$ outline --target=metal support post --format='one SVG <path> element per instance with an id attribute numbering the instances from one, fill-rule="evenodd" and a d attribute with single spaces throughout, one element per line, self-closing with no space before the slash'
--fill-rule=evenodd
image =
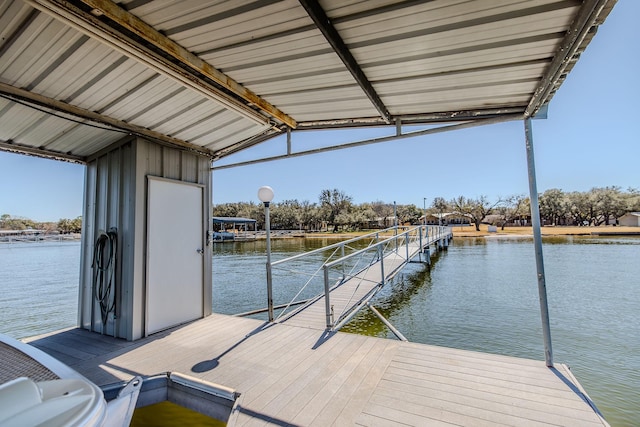
<path id="1" fill-rule="evenodd" d="M 543 256 L 541 233 L 541 226 L 535 168 L 531 118 L 524 119 L 529 186 L 531 213 L 534 239 L 534 243 L 538 285 L 538 288 L 542 325 L 545 355 L 545 362 L 548 367 L 553 367 L 553 359 L 549 317 Z"/>
<path id="2" fill-rule="evenodd" d="M 264 202 L 265 211 L 266 245 L 267 259 L 266 263 L 267 275 L 267 287 L 268 309 L 268 319 L 271 323 L 274 319 L 273 297 L 272 286 L 272 277 L 271 254 L 270 226 L 270 215 L 269 202 Z"/>
<path id="3" fill-rule="evenodd" d="M 274 319 L 273 295 L 272 288 L 272 276 L 271 253 L 270 226 L 270 218 L 269 207 L 274 195 L 273 189 L 268 186 L 261 186 L 258 191 L 258 198 L 264 203 L 265 215 L 266 245 L 267 259 L 266 263 L 267 283 L 267 294 L 268 302 L 267 306 L 268 310 L 268 319 L 271 323 Z"/>
<path id="4" fill-rule="evenodd" d="M 409 262 L 409 235 L 407 231 L 404 235 L 405 237 L 406 258 L 406 261 Z"/>
<path id="5" fill-rule="evenodd" d="M 342 273 L 342 281 L 344 281 L 346 275 L 345 274 L 345 265 L 344 261 L 345 253 L 345 249 L 344 245 L 341 245 L 341 255 L 342 261 L 341 265 Z"/>
<path id="6" fill-rule="evenodd" d="M 423 224 L 424 222 L 425 228 L 427 224 L 427 218 L 426 201 L 426 197 L 423 198 L 423 203 L 424 219 Z"/>
<path id="7" fill-rule="evenodd" d="M 422 226 L 419 233 L 419 244 L 420 250 L 418 251 L 419 257 L 419 261 L 422 262 L 422 252 L 424 251 L 423 242 L 422 235 L 423 237 L 423 233 Z M 426 226 L 425 227 L 426 229 Z"/>
<path id="8" fill-rule="evenodd" d="M 324 273 L 324 278 L 325 300 L 326 324 L 327 329 L 331 329 L 333 326 L 332 321 L 332 317 L 329 293 L 329 271 L 326 265 L 323 267 Z"/>
<path id="9" fill-rule="evenodd" d="M 384 261 L 384 255 L 383 251 L 382 246 L 378 245 L 378 255 L 380 260 L 381 276 L 381 284 L 384 285 L 385 283 Z"/>

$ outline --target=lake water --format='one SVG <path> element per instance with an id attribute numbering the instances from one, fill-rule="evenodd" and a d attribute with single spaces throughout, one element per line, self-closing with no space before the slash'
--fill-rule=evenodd
<path id="1" fill-rule="evenodd" d="M 430 270 L 421 264 L 411 264 L 379 293 L 372 303 L 411 341 L 544 360 L 532 240 L 528 238 L 490 238 L 455 238 L 448 250 L 437 254 Z M 640 426 L 640 237 L 561 237 L 544 239 L 544 248 L 554 361 L 568 364 L 612 426 Z M 0 332 L 19 338 L 74 326 L 76 319 L 80 243 L 0 244 Z M 216 244 L 214 248 L 214 312 L 233 314 L 264 307 L 266 301 L 264 241 Z M 273 241 L 273 261 L 334 242 L 327 239 L 293 239 Z M 369 311 L 363 311 L 347 326 L 346 331 L 394 339 L 391 333 Z M 297 291 L 296 280 L 274 277 L 275 302 L 284 302 Z"/>

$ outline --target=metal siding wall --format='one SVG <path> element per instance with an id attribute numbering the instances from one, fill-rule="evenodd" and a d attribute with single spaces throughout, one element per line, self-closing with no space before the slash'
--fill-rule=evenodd
<path id="1" fill-rule="evenodd" d="M 115 320 L 108 321 L 105 333 L 130 340 L 141 338 L 144 334 L 145 298 L 146 222 L 147 218 L 146 205 L 147 196 L 146 181 L 149 175 L 205 185 L 203 206 L 205 222 L 203 226 L 203 240 L 210 228 L 211 180 L 209 159 L 195 154 L 161 146 L 149 141 L 127 137 L 88 161 L 85 174 L 85 188 L 83 220 L 81 271 L 81 285 L 79 295 L 79 326 L 102 333 L 99 306 L 94 299 L 92 290 L 93 278 L 92 262 L 95 243 L 100 233 L 116 226 L 118 234 L 118 250 L 116 286 L 119 297 Z M 205 284 L 203 291 L 205 316 L 212 313 L 211 264 L 211 247 L 205 246 L 203 279 Z"/>
<path id="2" fill-rule="evenodd" d="M 181 171 L 181 180 L 185 181 L 194 182 L 198 182 L 199 170 L 196 157 L 187 153 L 183 153 L 181 157 L 181 163 L 180 167 Z"/>
<path id="3" fill-rule="evenodd" d="M 78 310 L 78 325 L 82 328 L 91 329 L 92 281 L 92 274 L 91 267 L 93 251 L 93 245 L 95 233 L 95 223 L 92 219 L 94 218 L 96 193 L 95 190 L 96 186 L 97 162 L 91 162 L 86 165 L 85 172 L 85 184 L 81 241 L 81 253 L 79 283 L 80 287 L 79 291 Z"/>
<path id="4" fill-rule="evenodd" d="M 183 181 L 181 171 L 181 161 L 182 153 L 165 147 L 163 150 L 163 175 L 165 178 Z"/>
<path id="5" fill-rule="evenodd" d="M 118 248 L 115 283 L 119 299 L 115 319 L 111 319 L 104 330 L 106 334 L 130 339 L 127 332 L 131 327 L 131 319 L 127 316 L 121 317 L 120 313 L 129 311 L 131 306 L 130 293 L 133 257 L 131 251 L 130 236 L 134 228 L 132 198 L 135 188 L 132 173 L 133 141 L 128 137 L 129 141 L 119 142 L 110 150 L 102 153 L 87 163 L 85 182 L 85 203 L 83 215 L 83 222 L 81 272 L 81 285 L 79 313 L 81 327 L 102 332 L 99 304 L 93 298 L 93 271 L 92 266 L 95 243 L 100 233 L 106 232 L 114 226 L 118 231 Z"/>
<path id="6" fill-rule="evenodd" d="M 118 336 L 132 339 L 132 316 L 123 316 L 123 313 L 133 313 L 133 294 L 132 290 L 133 276 L 136 260 L 133 250 L 133 238 L 135 231 L 135 168 L 135 152 L 132 142 L 120 147 L 118 160 L 120 169 L 118 176 L 119 188 L 118 200 L 120 208 L 117 212 L 118 216 L 119 253 L 118 266 L 120 305 L 116 308 Z M 124 285 L 129 282 L 129 286 Z M 126 240 L 123 236 L 127 236 Z"/>

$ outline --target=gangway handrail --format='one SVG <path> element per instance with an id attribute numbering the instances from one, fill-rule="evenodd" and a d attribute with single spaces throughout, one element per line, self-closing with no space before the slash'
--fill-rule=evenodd
<path id="1" fill-rule="evenodd" d="M 278 266 L 277 270 L 290 276 L 302 275 L 307 277 L 303 286 L 299 289 L 290 303 L 279 305 L 282 309 L 274 321 L 284 321 L 325 296 L 326 326 L 331 329 L 349 316 L 355 306 L 361 306 L 362 293 L 375 294 L 385 283 L 390 278 L 425 247 L 443 238 L 448 227 L 422 224 L 418 226 L 394 226 L 362 235 L 276 261 L 267 266 L 268 270 Z M 347 281 L 356 279 L 353 287 L 347 295 L 343 295 L 339 306 L 336 318 L 330 301 L 332 292 Z M 371 268 L 379 264 L 381 279 L 375 279 L 376 284 L 366 276 Z M 289 313 L 288 310 L 299 297 L 307 298 L 308 303 Z M 393 253 L 397 258 L 392 265 L 392 269 L 385 274 L 385 259 Z M 352 243 L 371 239 L 367 246 L 359 249 L 353 246 Z M 297 261 L 295 265 L 284 267 L 287 263 Z M 303 261 L 301 259 L 311 257 L 311 260 Z M 361 286 L 364 282 L 368 283 L 365 288 Z M 383 235 L 392 231 L 393 235 Z M 347 248 L 353 252 L 345 253 Z M 405 230 L 400 234 L 397 230 Z M 351 301 L 356 301 L 353 307 Z M 303 290 L 307 296 L 302 295 Z M 315 296 L 309 297 L 316 292 Z"/>
<path id="2" fill-rule="evenodd" d="M 285 306 L 274 320 L 276 321 L 282 317 L 292 304 L 312 281 L 322 271 L 322 267 L 340 251 L 339 257 L 345 256 L 345 248 L 349 248 L 353 249 L 349 245 L 356 242 L 368 239 L 372 239 L 369 246 L 380 239 L 380 235 L 389 232 L 402 228 L 409 228 L 393 226 L 388 228 L 379 230 L 342 241 L 326 246 L 276 261 L 272 262 L 267 268 L 270 268 L 273 275 L 273 269 L 289 262 L 316 255 L 333 249 L 330 255 L 312 272 L 308 273 L 308 279 L 290 302 L 279 307 Z M 342 273 L 342 281 L 345 276 L 344 270 Z"/>
<path id="3" fill-rule="evenodd" d="M 342 241 L 310 251 L 299 254 L 286 258 L 273 262 L 272 263 L 272 267 L 280 264 L 298 259 L 304 257 L 312 255 L 317 253 L 347 245 L 354 242 L 375 236 L 377 238 L 381 234 L 393 230 L 397 227 L 388 227 L 390 228 L 383 229 L 360 236 L 346 240 Z M 398 227 L 399 228 L 407 228 L 405 227 Z"/>
<path id="4" fill-rule="evenodd" d="M 335 323 L 335 319 L 332 307 L 330 301 L 329 274 L 329 269 L 339 264 L 343 264 L 346 260 L 363 255 L 373 249 L 378 248 L 378 258 L 381 270 L 381 285 L 384 285 L 386 276 L 384 269 L 384 258 L 393 253 L 400 255 L 398 241 L 403 239 L 406 250 L 406 254 L 405 261 L 409 262 L 409 247 L 410 241 L 409 237 L 411 233 L 415 233 L 414 242 L 420 240 L 420 245 L 422 245 L 422 240 L 423 228 L 428 235 L 429 226 L 420 225 L 412 228 L 408 228 L 405 232 L 391 236 L 374 244 L 330 262 L 323 264 L 324 273 L 326 324 L 327 328 L 332 328 Z M 376 263 L 371 263 L 351 277 L 353 277 L 366 271 Z M 339 323 L 348 305 L 346 304 L 337 318 Z M 394 244 L 392 250 L 385 254 L 387 246 L 393 242 Z M 441 230 L 437 230 L 438 238 L 441 234 Z M 354 297 L 352 293 L 349 302 Z M 347 281 L 344 276 L 342 282 Z M 393 272 L 387 272 L 388 275 Z"/>
<path id="5" fill-rule="evenodd" d="M 396 240 L 401 237 L 423 226 L 416 226 L 416 227 L 397 235 L 390 236 L 371 245 L 365 248 L 356 251 L 335 260 L 324 264 L 324 267 L 329 267 L 329 268 L 353 257 L 358 256 L 369 250 L 378 246 L 381 246 L 391 241 Z"/>

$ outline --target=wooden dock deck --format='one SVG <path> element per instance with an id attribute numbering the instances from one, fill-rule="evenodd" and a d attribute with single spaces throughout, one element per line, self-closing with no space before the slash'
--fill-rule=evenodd
<path id="1" fill-rule="evenodd" d="M 336 332 L 331 333 L 286 324 L 270 324 L 253 319 L 214 314 L 206 318 L 131 343 L 79 329 L 72 329 L 26 340 L 31 344 L 59 359 L 99 385 L 130 379 L 136 375 L 150 375 L 169 371 L 182 373 L 236 389 L 241 395 L 236 415 L 236 425 L 247 426 L 267 425 L 290 426 L 410 425 L 423 426 L 486 426 L 490 425 L 535 426 L 562 425 L 607 426 L 570 372 L 563 364 L 549 370 L 544 362 Z"/>

